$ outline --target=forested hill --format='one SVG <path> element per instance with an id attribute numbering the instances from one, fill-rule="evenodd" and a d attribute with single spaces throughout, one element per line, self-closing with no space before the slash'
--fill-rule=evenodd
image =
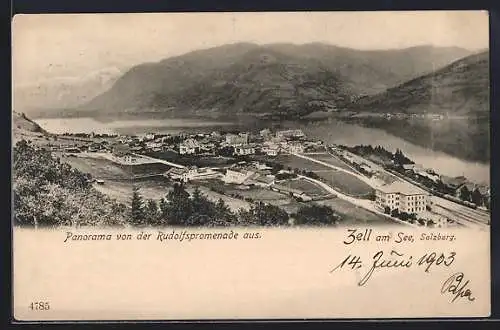
<path id="1" fill-rule="evenodd" d="M 400 119 L 396 117 L 388 119 L 384 117 L 372 117 L 358 120 L 361 124 L 372 127 L 381 128 L 392 134 L 419 145 L 443 152 L 463 159 L 488 163 L 490 159 L 490 145 L 489 56 L 488 52 L 481 52 L 457 61 L 433 73 L 420 77 L 376 95 L 362 98 L 353 105 L 353 110 L 360 112 L 384 114 L 404 113 L 410 115 L 439 115 L 443 117 Z"/>
<path id="2" fill-rule="evenodd" d="M 482 52 L 459 60 L 437 71 L 409 81 L 396 87 L 391 88 L 384 92 L 373 96 L 364 97 L 357 101 L 355 109 L 361 111 L 382 112 L 386 113 L 401 112 L 412 114 L 431 113 L 453 116 L 465 116 L 480 117 L 489 115 L 489 52 Z"/>
<path id="3" fill-rule="evenodd" d="M 244 43 L 237 43 L 193 52 L 154 63 L 141 64 L 131 69 L 115 82 L 111 89 L 98 96 L 77 110 L 96 114 L 150 111 L 154 110 L 167 113 L 174 107 L 186 111 L 238 113 L 243 112 L 271 112 L 308 113 L 320 108 L 341 107 L 361 95 L 371 95 L 448 64 L 471 53 L 464 49 L 453 47 L 446 48 L 423 46 L 392 50 L 364 51 L 317 43 L 303 45 L 283 44 L 260 45 Z"/>

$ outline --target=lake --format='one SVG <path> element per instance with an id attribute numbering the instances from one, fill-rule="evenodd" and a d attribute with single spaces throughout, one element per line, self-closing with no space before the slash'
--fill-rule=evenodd
<path id="1" fill-rule="evenodd" d="M 341 144 L 350 146 L 364 144 L 379 145 L 393 152 L 398 148 L 411 159 L 422 166 L 434 169 L 438 173 L 450 176 L 464 176 L 475 182 L 490 184 L 490 164 L 472 162 L 453 157 L 444 153 L 421 147 L 387 133 L 383 130 L 364 127 L 333 120 L 329 122 L 302 123 L 292 122 L 283 122 L 280 126 L 287 128 L 301 128 L 306 135 L 319 139 L 329 144 Z M 153 132 L 167 134 L 173 134 L 181 132 L 210 132 L 216 130 L 244 129 L 248 130 L 257 125 L 250 124 L 246 121 L 234 122 L 227 121 L 223 122 L 204 119 L 170 119 L 148 120 L 122 120 L 106 122 L 100 122 L 91 118 L 67 118 L 62 119 L 39 119 L 35 121 L 46 130 L 53 133 L 62 133 L 66 132 L 79 133 L 92 133 L 125 134 L 132 135 Z M 265 122 L 261 126 L 269 126 L 270 122 Z"/>
<path id="2" fill-rule="evenodd" d="M 67 118 L 57 119 L 52 118 L 48 119 L 36 119 L 35 121 L 43 128 L 49 132 L 57 134 L 68 133 L 89 133 L 135 135 L 151 132 L 162 134 L 175 134 L 181 132 L 209 132 L 218 129 L 231 129 L 239 127 L 239 123 L 213 121 L 201 119 L 188 119 L 128 120 L 120 120 L 104 122 L 99 121 L 92 118 Z"/>

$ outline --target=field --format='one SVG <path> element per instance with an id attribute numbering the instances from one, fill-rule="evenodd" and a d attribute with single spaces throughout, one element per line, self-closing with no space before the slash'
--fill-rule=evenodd
<path id="1" fill-rule="evenodd" d="M 125 204 L 129 204 L 132 196 L 132 190 L 134 186 L 138 187 L 144 198 L 149 199 L 159 199 L 165 196 L 172 184 L 165 178 L 161 176 L 153 178 L 133 179 L 133 175 L 153 173 L 151 171 L 164 171 L 166 165 L 162 164 L 151 164 L 137 165 L 137 168 L 131 169 L 135 166 L 124 166 L 116 164 L 108 160 L 92 158 L 65 157 L 60 159 L 82 172 L 91 174 L 94 178 L 104 180 L 103 185 L 93 183 L 95 188 L 105 194 Z"/>
<path id="2" fill-rule="evenodd" d="M 238 185 L 232 184 L 224 184 L 217 180 L 210 180 L 208 181 L 198 182 L 202 185 L 208 188 L 212 188 L 219 192 L 223 192 L 228 195 L 238 196 L 255 201 L 260 201 L 276 205 L 280 205 L 285 204 L 290 202 L 291 198 L 287 196 L 277 192 L 265 188 L 254 186 L 247 190 L 239 189 Z"/>
<path id="3" fill-rule="evenodd" d="M 348 225 L 360 225 L 364 224 L 371 225 L 387 225 L 394 224 L 394 222 L 387 218 L 381 215 L 374 213 L 343 200 L 338 198 L 331 199 L 317 202 L 317 204 L 326 205 L 332 208 L 336 213 L 340 214 L 343 220 L 341 224 Z"/>
<path id="4" fill-rule="evenodd" d="M 280 208 L 284 210 L 288 213 L 291 214 L 295 213 L 302 207 L 310 204 L 303 202 L 299 202 L 293 199 L 289 203 L 280 205 Z"/>
<path id="5" fill-rule="evenodd" d="M 333 188 L 345 194 L 358 197 L 365 196 L 371 193 L 372 189 L 369 185 L 352 175 L 339 171 L 333 169 L 324 165 L 319 164 L 309 160 L 290 155 L 279 155 L 276 160 L 286 166 L 289 166 L 293 168 L 306 169 L 314 172 L 328 184 Z M 330 158 L 334 161 L 333 157 Z"/>
<path id="6" fill-rule="evenodd" d="M 326 153 L 322 153 L 324 154 L 309 154 L 311 155 L 305 154 L 307 156 L 320 161 L 348 170 L 354 170 L 350 166 L 341 160 L 337 158 Z"/>
<path id="7" fill-rule="evenodd" d="M 112 198 L 127 205 L 131 202 L 133 187 L 137 187 L 144 199 L 148 199 L 159 200 L 165 196 L 171 188 L 171 183 L 161 177 L 159 178 L 143 180 L 115 181 L 111 180 L 105 181 L 104 185 L 94 184 L 96 189 Z"/>
<path id="8" fill-rule="evenodd" d="M 302 179 L 297 179 L 299 180 L 288 180 L 284 182 L 280 182 L 279 184 L 290 188 L 295 189 L 302 191 L 309 196 L 314 198 L 315 197 L 319 197 L 324 196 L 329 194 L 326 191 L 316 184 L 306 180 Z"/>
<path id="9" fill-rule="evenodd" d="M 129 179 L 133 176 L 138 175 L 157 174 L 161 174 L 170 169 L 169 165 L 161 164 L 151 164 L 129 165 L 120 165 L 105 159 L 72 157 L 65 157 L 60 159 L 82 172 L 91 174 L 95 179 L 111 179 L 120 180 Z"/>
<path id="10" fill-rule="evenodd" d="M 352 175 L 339 171 L 332 170 L 328 171 L 317 172 L 318 176 L 323 179 L 323 181 L 333 188 L 339 191 L 348 195 L 359 197 L 365 196 L 373 192 L 373 189 L 367 184 L 356 177 Z"/>
<path id="11" fill-rule="evenodd" d="M 187 166 L 190 165 L 195 165 L 199 167 L 209 167 L 222 166 L 234 163 L 236 160 L 230 157 L 201 156 L 180 155 L 175 152 L 171 151 L 164 151 L 160 152 L 149 152 L 145 154 L 151 157 L 160 159 L 168 161 Z"/>
<path id="12" fill-rule="evenodd" d="M 293 155 L 278 155 L 274 160 L 274 161 L 282 164 L 286 167 L 290 167 L 293 169 L 297 168 L 298 169 L 304 169 L 310 171 L 325 170 L 329 170 L 330 168 L 306 159 L 301 158 Z"/>
<path id="13" fill-rule="evenodd" d="M 288 200 L 284 195 L 277 192 L 271 191 L 272 190 L 256 187 L 249 190 L 241 190 L 235 191 L 231 190 L 230 192 L 233 192 L 248 198 L 252 198 L 253 200 L 258 201 L 266 202 L 270 203 L 281 200 Z"/>
<path id="14" fill-rule="evenodd" d="M 225 203 L 231 210 L 235 212 L 240 209 L 244 209 L 248 210 L 250 207 L 250 203 L 246 201 L 235 198 L 228 196 L 226 196 L 210 190 L 209 188 L 202 186 L 198 186 L 203 195 L 205 195 L 210 201 L 217 202 L 221 198 Z M 186 190 L 191 193 L 194 189 L 193 185 Z"/>
<path id="15" fill-rule="evenodd" d="M 121 166 L 114 163 L 108 160 L 103 159 L 70 157 L 63 157 L 60 161 L 67 163 L 73 167 L 85 173 L 89 173 L 93 177 L 98 179 L 109 180 L 119 180 L 128 179 L 131 177 L 131 173 Z"/>

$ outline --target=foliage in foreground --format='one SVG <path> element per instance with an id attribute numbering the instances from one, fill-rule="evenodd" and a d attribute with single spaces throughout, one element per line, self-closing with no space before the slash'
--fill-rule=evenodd
<path id="1" fill-rule="evenodd" d="M 126 224 L 126 206 L 111 199 L 94 189 L 89 180 L 89 176 L 52 157 L 51 153 L 45 149 L 36 147 L 25 140 L 20 140 L 13 149 L 13 194 L 14 224 L 22 226 L 33 226 L 48 227 L 65 225 L 70 226 L 103 225 L 103 226 L 122 225 Z"/>

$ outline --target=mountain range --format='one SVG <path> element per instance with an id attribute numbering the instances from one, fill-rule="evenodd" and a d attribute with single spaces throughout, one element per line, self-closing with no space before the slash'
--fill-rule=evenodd
<path id="1" fill-rule="evenodd" d="M 189 112 L 261 113 L 284 112 L 290 114 L 304 114 L 322 108 L 343 107 L 359 97 L 378 93 L 441 67 L 470 54 L 468 50 L 455 47 L 443 47 L 421 46 L 404 49 L 367 51 L 357 50 L 318 43 L 300 45 L 282 44 L 259 45 L 247 43 L 238 43 L 193 52 L 154 63 L 141 64 L 132 68 L 116 81 L 110 89 L 79 108 L 90 112 L 103 113 L 154 111 L 166 112 L 173 108 Z"/>

